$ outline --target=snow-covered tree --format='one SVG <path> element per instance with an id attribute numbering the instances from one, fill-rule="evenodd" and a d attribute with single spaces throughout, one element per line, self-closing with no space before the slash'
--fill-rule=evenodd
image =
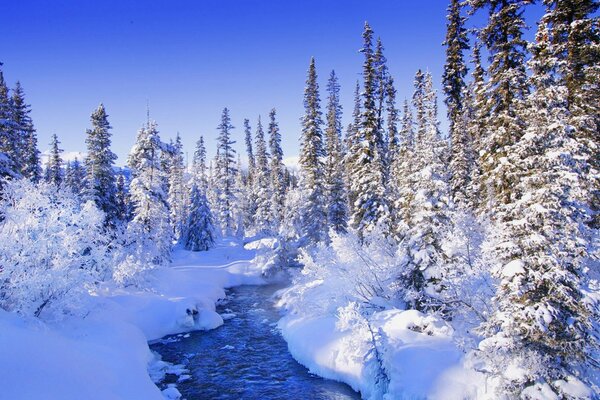
<path id="1" fill-rule="evenodd" d="M 397 153 L 399 141 L 398 132 L 399 111 L 396 107 L 396 94 L 397 92 L 394 86 L 394 82 L 393 77 L 389 76 L 386 85 L 386 101 L 387 123 L 388 145 L 387 152 L 388 150 L 388 168 L 390 168 Z"/>
<path id="2" fill-rule="evenodd" d="M 510 201 L 502 205 L 494 216 L 495 226 L 485 247 L 484 258 L 490 261 L 493 273 L 499 282 L 495 298 L 496 310 L 482 326 L 486 338 L 479 346 L 489 356 L 492 372 L 501 378 L 499 391 L 517 396 L 543 386 L 552 390 L 562 398 L 563 383 L 581 378 L 581 365 L 591 362 L 593 349 L 599 345 L 594 328 L 593 302 L 588 293 L 587 261 L 589 248 L 586 242 L 589 236 L 585 222 L 592 218 L 585 204 L 587 185 L 577 177 L 584 176 L 590 159 L 589 150 L 576 137 L 576 130 L 569 124 L 568 91 L 565 81 L 556 79 L 555 68 L 561 63 L 550 41 L 547 23 L 542 19 L 532 50 L 533 57 L 530 63 L 532 74 L 530 81 L 534 90 L 527 100 L 527 129 L 519 139 L 507 149 L 506 171 L 513 184 Z M 509 374 L 515 367 L 524 368 L 524 374 Z"/>
<path id="3" fill-rule="evenodd" d="M 271 190 L 269 172 L 267 147 L 260 116 L 259 115 L 255 137 L 255 147 L 256 151 L 255 156 L 256 167 L 253 182 L 254 189 L 253 190 L 256 201 L 255 227 L 258 232 L 266 232 L 272 229 L 271 210 Z"/>
<path id="4" fill-rule="evenodd" d="M 401 121 L 401 127 L 399 131 L 399 145 L 390 168 L 390 172 L 389 195 L 393 211 L 391 215 L 392 232 L 398 240 L 404 235 L 410 215 L 408 205 L 414 195 L 412 180 L 415 168 L 414 151 L 415 140 L 412 111 L 407 100 L 404 100 L 403 115 Z"/>
<path id="5" fill-rule="evenodd" d="M 344 170 L 341 133 L 342 127 L 341 121 L 342 111 L 342 107 L 340 103 L 340 87 L 335 71 L 332 70 L 329 78 L 327 87 L 328 95 L 327 114 L 326 116 L 327 122 L 325 134 L 326 140 L 325 183 L 326 195 L 327 217 L 329 228 L 338 233 L 345 233 L 347 229 L 348 210 L 344 179 Z"/>
<path id="6" fill-rule="evenodd" d="M 21 176 L 28 178 L 37 183 L 41 178 L 41 174 L 40 153 L 37 146 L 37 136 L 30 114 L 31 110 L 29 105 L 25 101 L 24 92 L 20 83 L 18 80 L 12 93 L 12 101 L 14 128 L 16 132 L 13 136 L 18 142 L 19 151 L 18 152 L 20 159 L 18 163 L 19 169 Z"/>
<path id="7" fill-rule="evenodd" d="M 351 226 L 357 230 L 360 235 L 372 230 L 377 224 L 389 222 L 389 212 L 385 190 L 385 154 L 381 154 L 385 146 L 382 133 L 379 127 L 376 99 L 376 84 L 377 74 L 372 43 L 373 30 L 366 22 L 363 34 L 364 43 L 361 51 L 364 55 L 363 71 L 364 87 L 362 96 L 363 102 L 360 127 L 354 141 L 354 145 L 349 151 L 351 175 L 351 193 L 355 198 L 352 213 Z"/>
<path id="8" fill-rule="evenodd" d="M 409 179 L 410 189 L 413 193 L 404 204 L 406 216 L 406 230 L 403 236 L 403 244 L 406 248 L 406 258 L 403 267 L 403 279 L 406 289 L 405 298 L 411 307 L 423 310 L 433 306 L 439 307 L 438 292 L 442 290 L 441 282 L 444 272 L 440 267 L 447 261 L 442 246 L 442 241 L 450 227 L 450 207 L 447 168 L 446 145 L 439 130 L 437 118 L 437 97 L 433 88 L 431 75 L 427 72 L 421 80 L 420 75 L 416 81 L 416 114 L 422 117 L 422 124 L 415 139 L 413 154 L 415 159 L 412 171 L 412 175 Z"/>
<path id="9" fill-rule="evenodd" d="M 270 167 L 271 189 L 272 187 L 271 208 L 273 223 L 277 226 L 280 224 L 284 213 L 284 208 L 286 187 L 285 182 L 285 166 L 283 163 L 283 152 L 281 146 L 281 135 L 279 131 L 279 127 L 276 121 L 276 110 L 272 109 L 269 114 L 270 121 L 268 129 L 269 133 Z"/>
<path id="10" fill-rule="evenodd" d="M 465 23 L 466 18 L 461 15 L 462 3 L 458 0 L 451 0 L 447 17 L 448 21 L 445 41 L 446 51 L 446 62 L 444 67 L 443 82 L 448 119 L 450 124 L 451 156 L 451 183 L 453 197 L 456 203 L 461 204 L 467 201 L 466 189 L 469 185 L 470 175 L 470 152 L 467 148 L 470 142 L 463 120 L 464 95 L 466 87 L 465 79 L 467 68 L 463 56 L 463 51 L 469 48 Z"/>
<path id="11" fill-rule="evenodd" d="M 481 172 L 479 185 L 481 192 L 483 211 L 493 211 L 496 206 L 509 201 L 514 183 L 504 170 L 506 165 L 503 161 L 506 157 L 508 147 L 516 142 L 525 130 L 522 112 L 524 99 L 528 91 L 526 69 L 525 71 L 526 41 L 522 38 L 525 25 L 523 11 L 528 2 L 520 0 L 469 0 L 473 9 L 489 8 L 488 24 L 480 31 L 480 37 L 490 55 L 490 64 L 488 70 L 489 80 L 486 85 L 487 102 L 476 106 L 485 108 L 487 116 L 485 123 L 485 134 L 480 145 L 480 162 Z"/>
<path id="12" fill-rule="evenodd" d="M 222 234 L 225 236 L 233 235 L 235 230 L 235 224 L 233 212 L 233 205 L 235 201 L 235 195 L 234 191 L 236 171 L 235 158 L 236 152 L 232 145 L 236 142 L 231 139 L 231 130 L 234 128 L 231 122 L 228 109 L 224 108 L 221 118 L 221 122 L 218 127 L 219 131 L 219 135 L 217 140 L 218 152 L 217 162 L 215 171 L 216 177 L 217 202 L 216 209 Z"/>
<path id="13" fill-rule="evenodd" d="M 117 218 L 119 221 L 128 222 L 131 220 L 131 202 L 129 196 L 129 184 L 124 174 L 118 173 L 116 179 L 116 191 L 115 195 L 116 205 Z"/>
<path id="14" fill-rule="evenodd" d="M 188 213 L 186 227 L 184 233 L 183 242 L 186 249 L 193 251 L 204 251 L 213 247 L 215 239 L 215 230 L 212 213 L 206 195 L 195 180 L 193 180 L 190 190 L 189 212 Z"/>
<path id="15" fill-rule="evenodd" d="M 62 184 L 64 176 L 64 172 L 62 167 L 63 161 L 61 157 L 63 150 L 58 147 L 60 143 L 56 134 L 53 134 L 51 143 L 51 147 L 48 160 L 46 165 L 45 176 L 45 181 L 58 186 Z"/>
<path id="16" fill-rule="evenodd" d="M 73 161 L 66 163 L 66 167 L 64 181 L 65 185 L 72 190 L 75 195 L 81 196 L 84 192 L 86 188 L 86 171 L 84 166 L 80 162 L 76 157 Z"/>
<path id="17" fill-rule="evenodd" d="M 252 184 L 253 179 L 253 175 L 255 168 L 255 158 L 253 149 L 251 128 L 249 119 L 244 119 L 244 130 L 246 151 L 248 163 L 248 176 L 249 184 Z"/>
<path id="18" fill-rule="evenodd" d="M 116 221 L 116 203 L 115 194 L 116 190 L 113 166 L 117 156 L 110 150 L 111 140 L 110 125 L 108 121 L 108 117 L 104 105 L 100 104 L 98 108 L 92 113 L 91 117 L 92 129 L 88 129 L 86 133 L 87 156 L 85 160 L 86 174 L 86 189 L 84 195 L 87 200 L 93 200 L 100 209 L 105 213 L 107 219 L 106 223 L 113 226 Z"/>
<path id="19" fill-rule="evenodd" d="M 310 245 L 327 240 L 327 220 L 325 200 L 325 190 L 323 156 L 325 155 L 322 128 L 323 121 L 321 115 L 319 89 L 314 58 L 311 58 L 304 94 L 304 105 L 305 113 L 302 119 L 302 126 L 300 156 L 299 160 L 301 177 L 300 186 L 306 198 L 301 210 L 302 226 L 301 239 Z"/>
<path id="20" fill-rule="evenodd" d="M 19 149 L 18 144 L 19 142 L 15 136 L 16 131 L 16 126 L 14 122 L 14 108 L 9 94 L 9 90 L 4 78 L 3 72 L 0 69 L 0 177 L 5 178 L 19 177 L 18 156 Z"/>
<path id="21" fill-rule="evenodd" d="M 0 213 L 3 217 L 0 232 L 0 307 L 8 311 L 49 319 L 56 318 L 79 311 L 82 307 L 82 296 L 100 282 L 111 277 L 112 269 L 109 240 L 103 225 L 104 216 L 91 201 L 81 205 L 80 200 L 69 190 L 57 189 L 55 185 L 43 182 L 36 184 L 26 178 L 5 183 L 0 202 Z"/>
<path id="22" fill-rule="evenodd" d="M 160 139 L 155 121 L 149 123 L 140 129 L 135 143 L 128 158 L 128 164 L 132 171 L 133 178 L 130 184 L 130 197 L 132 205 L 132 219 L 127 226 L 128 240 L 127 244 L 132 258 L 137 262 L 133 265 L 143 264 L 149 269 L 154 265 L 159 265 L 169 260 L 172 241 L 172 229 L 170 222 L 167 195 L 164 190 L 167 179 L 166 173 L 161 169 L 161 150 L 164 146 Z"/>
<path id="23" fill-rule="evenodd" d="M 170 219 L 173 230 L 174 239 L 179 239 L 183 233 L 185 222 L 187 218 L 186 213 L 186 201 L 187 203 L 184 181 L 184 172 L 185 168 L 180 134 L 177 134 L 176 139 L 169 151 L 169 159 L 167 175 L 168 175 L 168 201 L 170 213 Z"/>
<path id="24" fill-rule="evenodd" d="M 600 50 L 600 26 L 598 22 L 598 12 L 600 5 L 596 0 L 575 0 L 567 1 L 545 0 L 547 11 L 542 20 L 549 25 L 549 39 L 552 45 L 552 54 L 559 62 L 556 71 L 558 79 L 566 88 L 570 123 L 576 131 L 576 137 L 592 154 L 591 162 L 593 169 L 585 175 L 591 188 L 586 193 L 589 197 L 584 200 L 594 209 L 594 217 L 590 224 L 594 229 L 600 229 L 600 159 Z"/>
<path id="25" fill-rule="evenodd" d="M 345 151 L 344 158 L 344 166 L 345 172 L 344 176 L 348 199 L 349 214 L 353 215 L 355 211 L 354 207 L 356 203 L 357 195 L 354 190 L 352 183 L 353 174 L 352 173 L 352 167 L 353 159 L 351 151 L 357 148 L 358 136 L 358 130 L 360 126 L 361 109 L 360 96 L 360 85 L 357 80 L 354 92 L 354 105 L 352 115 L 352 122 L 348 125 L 344 142 Z"/>
<path id="26" fill-rule="evenodd" d="M 192 166 L 192 179 L 194 179 L 199 186 L 200 190 L 207 191 L 208 185 L 206 149 L 203 136 L 200 136 L 199 140 L 196 142 L 196 146 L 193 157 Z"/>

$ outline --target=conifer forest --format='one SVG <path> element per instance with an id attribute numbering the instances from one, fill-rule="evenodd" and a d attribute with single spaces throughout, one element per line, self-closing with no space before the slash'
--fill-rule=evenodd
<path id="1" fill-rule="evenodd" d="M 444 41 L 432 47 L 443 62 L 440 75 L 429 68 L 427 56 L 409 77 L 392 73 L 402 61 L 388 51 L 408 41 L 424 46 L 419 35 L 380 37 L 375 21 L 352 26 L 356 64 L 336 70 L 320 68 L 319 57 L 305 58 L 303 91 L 284 94 L 303 109 L 288 126 L 284 104 L 264 109 L 260 115 L 242 115 L 235 107 L 222 103 L 220 115 L 209 117 L 210 131 L 185 134 L 161 130 L 160 104 L 150 97 L 136 132 L 123 130 L 112 118 L 125 103 L 112 104 L 99 94 L 84 131 L 78 132 L 86 147 L 76 148 L 73 137 L 36 129 L 35 111 L 45 106 L 28 100 L 28 86 L 0 49 L 0 347 L 1 399 L 375 399 L 600 399 L 600 1 L 591 0 L 435 0 L 428 6 L 445 10 Z M 127 137 L 133 145 L 124 160 L 114 148 Z M 287 56 L 266 52 L 259 56 L 276 66 Z M 227 59 L 209 61 L 227 71 Z M 67 111 L 59 118 L 88 118 Z M 343 14 L 344 1 L 336 1 L 336 9 Z M 376 2 L 361 2 L 363 8 L 378 6 Z"/>

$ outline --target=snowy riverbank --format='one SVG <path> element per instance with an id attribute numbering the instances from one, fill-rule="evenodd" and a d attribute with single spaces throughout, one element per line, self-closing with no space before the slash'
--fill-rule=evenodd
<path id="1" fill-rule="evenodd" d="M 225 296 L 224 288 L 245 284 L 262 283 L 260 267 L 253 263 L 256 249 L 246 249 L 237 241 L 223 240 L 209 252 L 193 253 L 176 249 L 171 267 L 151 271 L 148 276 L 148 290 L 144 291 L 106 287 L 101 292 L 87 298 L 84 306 L 89 310 L 85 318 L 67 317 L 59 321 L 43 322 L 35 318 L 26 318 L 0 310 L 0 375 L 3 379 L 2 397 L 10 400 L 41 398 L 66 400 L 71 399 L 105 400 L 116 399 L 162 399 L 163 395 L 150 378 L 148 371 L 156 361 L 148 346 L 148 341 L 170 334 L 219 327 L 224 321 L 215 310 L 215 302 Z"/>

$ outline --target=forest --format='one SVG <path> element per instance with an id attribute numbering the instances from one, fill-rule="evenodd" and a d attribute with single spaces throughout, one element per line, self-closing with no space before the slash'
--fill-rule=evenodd
<path id="1" fill-rule="evenodd" d="M 366 399 L 430 398 L 443 399 L 561 399 L 600 398 L 600 25 L 598 0 L 543 0 L 544 15 L 530 29 L 522 13 L 535 2 L 527 0 L 450 0 L 448 5 L 443 76 L 435 77 L 425 67 L 415 71 L 411 98 L 399 99 L 382 40 L 367 21 L 356 43 L 363 61 L 354 92 L 354 109 L 342 110 L 339 78 L 335 71 L 318 71 L 318 59 L 310 59 L 305 81 L 297 166 L 285 165 L 282 141 L 289 140 L 280 128 L 276 108 L 233 127 L 231 109 L 222 108 L 216 144 L 199 135 L 188 164 L 180 135 L 166 140 L 148 110 L 125 164 L 117 166 L 108 108 L 101 103 L 91 114 L 83 159 L 63 160 L 63 145 L 55 133 L 44 158 L 22 85 L 10 89 L 0 69 L 0 359 L 0 371 L 16 381 L 27 378 L 27 368 L 9 371 L 21 354 L 9 349 L 30 331 L 49 339 L 48 329 L 71 340 L 61 325 L 78 332 L 92 320 L 103 326 L 112 318 L 139 327 L 136 345 L 141 384 L 112 391 L 112 398 L 196 398 L 162 382 L 170 364 L 148 356 L 148 343 L 165 336 L 226 326 L 234 313 L 215 312 L 229 287 L 285 282 L 273 296 L 281 318 L 276 324 L 294 359 L 317 375 L 346 383 Z M 47 393 L 43 379 L 28 392 L 8 391 L 12 400 L 45 393 L 52 398 L 82 398 L 76 386 Z M 280 397 L 241 395 L 214 398 L 287 398 L 283 386 Z M 478 30 L 468 24 L 475 14 L 486 21 Z M 153 368 L 163 368 L 162 378 L 146 382 Z M 244 271 L 234 269 L 236 260 L 249 264 Z M 529 29 L 534 31 L 534 41 L 524 39 Z M 449 122 L 447 131 L 441 129 L 443 117 Z M 96 398 L 110 398 L 100 390 Z"/>

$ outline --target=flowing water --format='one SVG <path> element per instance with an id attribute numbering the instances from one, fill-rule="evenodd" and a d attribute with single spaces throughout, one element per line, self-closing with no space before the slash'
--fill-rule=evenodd
<path id="1" fill-rule="evenodd" d="M 281 286 L 267 285 L 265 286 L 242 286 L 229 290 L 227 301 L 217 307 L 217 311 L 222 314 L 236 314 L 233 318 L 226 320 L 223 326 L 210 331 L 192 332 L 186 337 L 179 335 L 168 337 L 151 345 L 152 349 L 160 354 L 165 361 L 177 364 L 184 364 L 189 371 L 190 379 L 177 383 L 177 388 L 186 400 L 209 399 L 306 399 L 310 400 L 331 399 L 360 399 L 359 395 L 346 385 L 310 374 L 306 368 L 295 361 L 289 353 L 286 343 L 277 330 L 276 323 L 280 316 L 273 305 L 272 296 Z M 170 377 L 173 382 L 177 377 Z"/>

